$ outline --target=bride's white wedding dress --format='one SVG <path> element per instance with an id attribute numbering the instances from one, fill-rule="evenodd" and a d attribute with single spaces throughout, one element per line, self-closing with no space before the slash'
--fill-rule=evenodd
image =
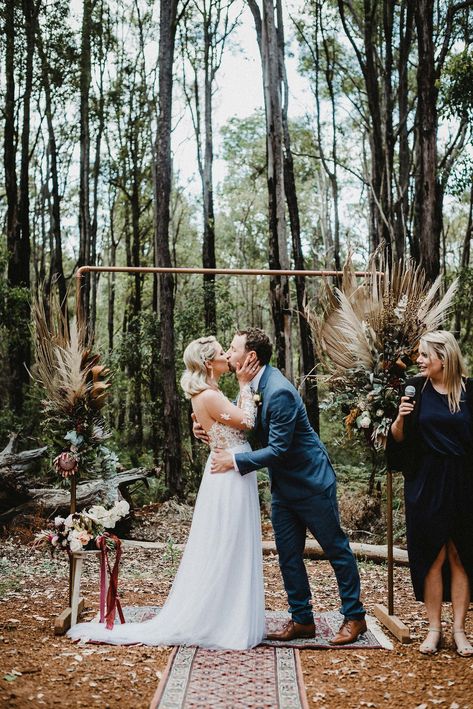
<path id="1" fill-rule="evenodd" d="M 205 467 L 197 498 L 191 527 L 186 547 L 168 599 L 157 616 L 147 622 L 118 624 L 108 631 L 103 623 L 93 622 L 77 624 L 68 632 L 69 637 L 120 645 L 139 643 L 150 645 L 194 645 L 214 649 L 246 649 L 258 645 L 265 635 L 264 592 L 260 516 L 256 471 L 243 476 L 235 471 L 218 474 L 210 474 L 210 455 Z M 251 449 L 243 432 L 215 422 L 209 431 L 211 449 L 218 447 L 240 452 Z"/>

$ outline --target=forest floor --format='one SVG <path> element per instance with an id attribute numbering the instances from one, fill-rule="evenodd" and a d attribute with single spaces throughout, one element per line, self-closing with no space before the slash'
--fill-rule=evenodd
<path id="1" fill-rule="evenodd" d="M 0 541 L 0 708 L 29 709 L 60 706 L 111 709 L 140 709 L 148 706 L 168 660 L 170 648 L 133 646 L 79 645 L 53 634 L 54 619 L 67 605 L 68 559 L 64 556 L 51 559 L 28 546 L 28 534 L 24 531 Z M 395 569 L 395 612 L 410 628 L 414 641 L 412 645 L 402 645 L 393 638 L 394 650 L 302 650 L 301 657 L 309 707 L 333 709 L 363 707 L 409 708 L 426 709 L 437 705 L 451 709 L 473 709 L 473 660 L 457 657 L 450 636 L 450 606 L 444 608 L 445 645 L 434 658 L 426 658 L 418 653 L 418 644 L 428 627 L 420 605 L 413 599 L 408 569 Z M 141 548 L 125 549 L 120 572 L 119 586 L 122 605 L 159 605 L 166 599 L 180 556 L 174 545 L 185 540 L 188 524 L 185 513 L 179 521 L 169 507 L 166 528 L 167 547 L 164 552 Z M 314 596 L 314 606 L 319 610 L 338 609 L 336 582 L 327 561 L 306 561 Z M 364 603 L 370 614 L 375 603 L 386 603 L 386 567 L 360 561 Z M 276 556 L 272 555 L 264 559 L 266 607 L 272 610 L 287 610 L 287 605 Z M 98 610 L 98 564 L 89 561 L 83 576 L 82 593 L 87 600 L 83 620 L 91 619 Z M 143 522 L 153 528 L 156 515 L 165 522 L 166 512 L 154 506 L 143 512 Z M 269 522 L 263 524 L 264 538 L 272 538 Z M 473 633 L 473 615 L 470 611 L 467 628 Z"/>

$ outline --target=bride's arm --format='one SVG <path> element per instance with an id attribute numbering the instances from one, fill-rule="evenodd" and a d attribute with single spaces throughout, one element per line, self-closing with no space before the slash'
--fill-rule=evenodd
<path id="1" fill-rule="evenodd" d="M 205 408 L 205 412 L 213 421 L 217 421 L 223 424 L 239 430 L 249 430 L 253 428 L 256 420 L 256 406 L 249 385 L 244 385 L 240 390 L 238 405 L 233 404 L 220 392 L 210 389 L 203 391 L 198 397 Z"/>

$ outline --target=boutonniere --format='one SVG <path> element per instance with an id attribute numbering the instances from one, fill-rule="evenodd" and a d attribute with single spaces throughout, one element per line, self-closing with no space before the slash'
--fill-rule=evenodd
<path id="1" fill-rule="evenodd" d="M 260 407 L 262 404 L 263 403 L 262 394 L 258 392 L 255 392 L 253 395 L 253 400 L 256 406 L 256 407 Z"/>

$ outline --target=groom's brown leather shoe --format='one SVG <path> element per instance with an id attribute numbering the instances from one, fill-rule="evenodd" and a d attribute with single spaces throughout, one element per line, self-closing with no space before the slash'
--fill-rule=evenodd
<path id="1" fill-rule="evenodd" d="M 367 625 L 364 618 L 359 620 L 353 619 L 345 619 L 339 629 L 337 634 L 329 641 L 329 645 L 340 645 L 349 644 L 355 642 L 359 636 L 367 631 Z"/>
<path id="2" fill-rule="evenodd" d="M 289 620 L 281 631 L 267 634 L 267 640 L 290 641 L 299 638 L 315 638 L 315 623 L 302 624 Z"/>

